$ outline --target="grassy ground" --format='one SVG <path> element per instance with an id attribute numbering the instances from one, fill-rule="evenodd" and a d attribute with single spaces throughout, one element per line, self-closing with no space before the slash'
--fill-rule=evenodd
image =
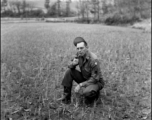
<path id="1" fill-rule="evenodd" d="M 124 120 L 139 120 L 144 119 L 151 120 L 151 107 L 151 34 L 143 32 L 144 31 L 129 28 L 98 25 L 77 24 L 67 23 L 60 23 L 56 24 L 50 23 L 9 23 L 5 24 L 2 24 L 1 31 L 1 119 L 7 118 L 15 120 Z M 72 97 L 72 104 L 66 106 L 60 103 L 61 102 L 56 100 L 61 97 L 63 89 L 61 85 L 60 85 L 64 74 L 67 69 L 68 62 L 72 55 L 76 52 L 72 43 L 74 38 L 78 36 L 81 36 L 85 38 L 89 45 L 89 49 L 98 55 L 100 60 L 102 73 L 106 84 L 104 88 L 101 92 L 101 97 L 98 102 L 93 107 L 77 106 L 77 99 L 74 93 Z"/>

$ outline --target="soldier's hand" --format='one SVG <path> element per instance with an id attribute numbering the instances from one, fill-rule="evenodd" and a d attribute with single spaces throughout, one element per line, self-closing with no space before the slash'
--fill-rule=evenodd
<path id="1" fill-rule="evenodd" d="M 79 61 L 77 58 L 74 58 L 72 62 L 73 65 L 77 65 Z"/>
<path id="2" fill-rule="evenodd" d="M 74 90 L 76 93 L 80 90 L 81 86 L 78 84 L 75 88 Z"/>

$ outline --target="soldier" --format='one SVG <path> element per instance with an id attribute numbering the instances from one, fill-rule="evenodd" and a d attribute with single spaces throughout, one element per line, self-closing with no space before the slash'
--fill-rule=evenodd
<path id="1" fill-rule="evenodd" d="M 77 93 L 82 92 L 79 94 L 83 95 L 86 100 L 91 100 L 91 102 L 93 102 L 98 99 L 99 95 L 100 95 L 100 91 L 104 86 L 104 81 L 103 81 L 100 69 L 100 65 L 96 55 L 88 50 L 88 45 L 86 41 L 81 37 L 76 37 L 73 42 L 77 50 L 77 54 L 75 56 L 71 61 L 71 62 L 68 66 L 69 69 L 66 72 L 63 79 L 62 84 L 64 88 L 63 98 L 61 98 L 62 102 L 66 104 L 69 104 L 71 101 L 71 92 L 73 80 L 77 83 L 78 83 L 74 90 Z"/>

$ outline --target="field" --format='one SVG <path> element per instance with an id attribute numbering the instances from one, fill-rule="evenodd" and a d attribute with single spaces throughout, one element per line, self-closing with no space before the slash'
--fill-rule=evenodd
<path id="1" fill-rule="evenodd" d="M 142 30 L 122 27 L 87 24 L 61 23 L 3 23 L 1 26 L 1 119 L 14 120 L 143 120 L 141 119 L 150 120 L 151 118 L 151 44 L 151 33 L 145 32 Z M 61 83 L 62 79 L 67 68 L 68 61 L 70 60 L 72 55 L 76 52 L 73 43 L 73 39 L 78 36 L 83 36 L 89 45 L 89 49 L 95 53 L 96 53 L 101 63 L 101 70 L 106 84 L 104 88 L 101 92 L 101 97 L 97 103 L 95 103 L 93 107 L 79 106 L 77 104 L 76 98 L 74 92 L 72 98 L 72 104 L 68 105 L 64 105 L 59 101 L 56 100 L 61 97 L 63 90 Z"/>

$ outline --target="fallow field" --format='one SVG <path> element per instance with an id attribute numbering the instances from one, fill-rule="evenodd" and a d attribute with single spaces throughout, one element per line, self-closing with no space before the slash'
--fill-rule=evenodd
<path id="1" fill-rule="evenodd" d="M 151 118 L 151 47 L 151 34 L 141 30 L 124 27 L 98 25 L 100 24 L 93 25 L 68 23 L 2 23 L 1 26 L 1 119 L 14 120 L 143 120 L 141 119 L 150 120 Z M 61 83 L 64 74 L 67 69 L 67 65 L 72 56 L 76 51 L 73 45 L 73 39 L 78 36 L 82 36 L 88 42 L 90 50 L 97 54 L 101 64 L 102 73 L 106 84 L 104 88 L 101 92 L 101 98 L 95 103 L 93 107 L 79 106 L 77 104 L 77 99 L 74 93 L 72 97 L 72 103 L 69 105 L 64 105 L 57 99 L 61 97 L 63 90 Z"/>

